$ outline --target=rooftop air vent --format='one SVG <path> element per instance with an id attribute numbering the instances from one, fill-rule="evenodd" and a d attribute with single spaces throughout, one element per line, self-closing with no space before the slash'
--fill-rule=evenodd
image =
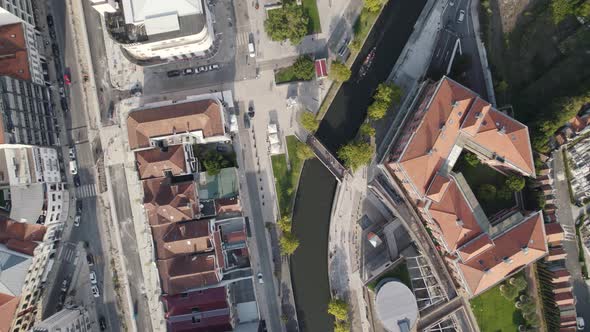
<path id="1" fill-rule="evenodd" d="M 453 100 L 451 104 L 452 107 L 454 108 L 458 106 L 459 104 L 460 103 L 456 100 Z"/>
<path id="2" fill-rule="evenodd" d="M 463 221 L 459 218 L 456 219 L 456 223 L 459 227 L 463 227 L 464 225 Z"/>
<path id="3" fill-rule="evenodd" d="M 502 259 L 504 263 L 509 264 L 511 264 L 513 261 L 510 257 L 506 256 L 504 257 L 502 258 L 504 259 Z"/>
<path id="4" fill-rule="evenodd" d="M 506 132 L 506 130 L 505 126 L 502 126 L 498 128 L 498 133 L 503 134 L 507 133 Z"/>
<path id="5" fill-rule="evenodd" d="M 478 119 L 480 119 L 482 117 L 482 113 L 480 112 L 476 112 L 475 114 L 475 118 Z"/>
<path id="6" fill-rule="evenodd" d="M 521 247 L 521 251 L 526 255 L 529 251 L 529 249 L 527 245 L 525 245 Z"/>

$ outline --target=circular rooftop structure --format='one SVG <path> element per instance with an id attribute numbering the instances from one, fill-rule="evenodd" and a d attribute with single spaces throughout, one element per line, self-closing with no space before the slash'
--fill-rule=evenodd
<path id="1" fill-rule="evenodd" d="M 378 290 L 375 301 L 377 314 L 384 328 L 390 332 L 402 332 L 411 331 L 415 325 L 418 318 L 418 308 L 416 298 L 410 289 L 405 285 L 398 281 L 389 281 L 382 285 Z"/>

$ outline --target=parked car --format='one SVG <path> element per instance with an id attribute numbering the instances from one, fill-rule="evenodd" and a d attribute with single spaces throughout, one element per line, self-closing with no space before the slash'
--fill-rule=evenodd
<path id="1" fill-rule="evenodd" d="M 220 67 L 220 65 L 218 64 L 215 64 L 211 65 L 211 68 L 214 70 L 218 70 Z"/>
<path id="2" fill-rule="evenodd" d="M 64 279 L 62 283 L 61 291 L 63 292 L 67 292 L 68 287 L 69 283 L 67 279 Z"/>
<path id="3" fill-rule="evenodd" d="M 577 317 L 576 321 L 577 325 L 577 329 L 580 330 L 584 330 L 585 326 L 585 322 L 583 317 Z"/>
<path id="4" fill-rule="evenodd" d="M 94 271 L 90 271 L 89 276 L 89 277 L 91 284 L 97 284 L 97 280 L 96 275 Z"/>
<path id="5" fill-rule="evenodd" d="M 73 146 L 69 147 L 69 156 L 71 160 L 75 160 L 76 159 L 75 148 L 76 147 Z"/>
<path id="6" fill-rule="evenodd" d="M 252 106 L 251 105 L 248 109 L 248 114 L 250 118 L 253 118 L 255 115 L 254 107 Z"/>
<path id="7" fill-rule="evenodd" d="M 168 71 L 167 74 L 168 77 L 175 77 L 180 76 L 181 72 L 178 70 L 170 70 L 172 71 Z"/>
<path id="8" fill-rule="evenodd" d="M 70 69 L 68 68 L 66 68 L 66 72 L 65 70 L 63 77 L 64 79 L 64 83 L 67 85 L 70 85 L 71 83 Z"/>
<path id="9" fill-rule="evenodd" d="M 54 24 L 53 17 L 51 15 L 47 15 L 47 23 L 49 27 L 52 27 Z"/>
<path id="10" fill-rule="evenodd" d="M 465 10 L 460 10 L 459 13 L 457 20 L 458 23 L 462 23 L 464 21 L 465 15 Z"/>
<path id="11" fill-rule="evenodd" d="M 258 281 L 261 285 L 262 284 L 264 283 L 263 278 L 263 277 L 262 273 L 258 273 Z"/>
<path id="12" fill-rule="evenodd" d="M 79 214 L 76 214 L 74 220 L 74 226 L 78 227 L 80 225 L 81 217 Z"/>
<path id="13" fill-rule="evenodd" d="M 91 291 L 94 297 L 96 298 L 100 297 L 100 293 L 98 287 L 96 285 L 92 285 L 91 287 Z"/>
<path id="14" fill-rule="evenodd" d="M 89 266 L 93 266 L 94 264 L 94 259 L 92 254 L 89 254 L 86 256 L 87 260 Z"/>
<path id="15" fill-rule="evenodd" d="M 77 164 L 75 160 L 71 160 L 69 164 L 70 172 L 72 175 L 76 175 L 78 173 Z"/>
<path id="16" fill-rule="evenodd" d="M 208 70 L 207 66 L 200 66 L 197 68 L 199 73 L 208 71 Z"/>
<path id="17" fill-rule="evenodd" d="M 255 43 L 251 42 L 248 45 L 248 49 L 249 55 L 250 57 L 254 57 L 256 56 L 254 44 Z"/>
<path id="18" fill-rule="evenodd" d="M 101 331 L 105 331 L 107 329 L 106 320 L 103 316 L 100 316 L 99 321 L 99 323 Z"/>
<path id="19" fill-rule="evenodd" d="M 73 178 L 75 187 L 79 187 L 81 185 L 80 178 L 78 174 L 75 174 Z"/>
<path id="20" fill-rule="evenodd" d="M 192 68 L 187 68 L 183 70 L 183 75 L 191 75 L 195 73 L 194 69 Z"/>

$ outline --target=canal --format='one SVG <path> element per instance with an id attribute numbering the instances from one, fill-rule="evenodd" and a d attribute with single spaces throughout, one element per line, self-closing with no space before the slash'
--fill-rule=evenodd
<path id="1" fill-rule="evenodd" d="M 330 296 L 327 264 L 328 260 L 327 248 L 331 208 L 337 183 L 332 175 L 317 158 L 306 162 L 303 169 L 294 207 L 293 220 L 293 232 L 300 241 L 300 245 L 291 259 L 291 272 L 300 330 L 308 332 L 327 332 L 333 330 L 333 319 L 326 311 Z M 359 57 L 352 68 L 353 76 L 351 80 L 343 84 L 319 127 L 316 137 L 333 153 L 340 147 L 354 138 L 364 118 L 373 92 L 379 83 L 387 78 L 409 37 L 416 21 L 427 0 L 390 0 L 373 29 Z M 372 66 L 364 79 L 358 82 L 355 76 L 366 55 L 376 46 L 376 56 Z"/>

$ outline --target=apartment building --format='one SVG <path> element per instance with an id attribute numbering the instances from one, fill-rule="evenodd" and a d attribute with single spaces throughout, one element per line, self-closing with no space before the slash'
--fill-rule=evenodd
<path id="1" fill-rule="evenodd" d="M 33 6 L 32 7 L 33 0 L 0 0 L 0 7 L 5 11 L 11 14 L 15 17 L 29 24 L 30 25 L 35 26 Z M 4 16 L 1 10 L 0 12 L 0 18 Z"/>
<path id="2" fill-rule="evenodd" d="M 212 48 L 215 36 L 212 16 L 206 3 L 202 0 L 171 0 L 166 2 L 155 0 L 122 0 L 122 14 L 128 29 L 126 38 L 131 41 L 121 45 L 128 51 L 130 55 L 139 60 L 171 60 L 205 55 Z"/>
<path id="3" fill-rule="evenodd" d="M 193 145 L 229 141 L 226 131 L 222 104 L 215 100 L 203 100 L 147 107 L 130 113 L 127 124 L 130 148 L 135 151 L 136 169 L 143 188 L 143 201 L 146 219 L 150 227 L 154 243 L 156 260 L 166 312 L 167 326 L 170 331 L 227 331 L 241 324 L 258 324 L 259 317 L 247 244 L 246 222 L 240 205 L 238 177 L 236 168 L 223 168 L 216 174 L 208 174 L 199 170 L 199 162 L 193 153 Z M 236 299 L 234 293 L 241 294 Z"/>
<path id="4" fill-rule="evenodd" d="M 425 82 L 413 103 L 386 165 L 391 175 L 399 182 L 426 222 L 435 240 L 440 246 L 453 276 L 471 296 L 478 295 L 548 253 L 542 212 L 524 211 L 520 205 L 492 215 L 487 216 L 462 174 L 453 172 L 453 167 L 464 149 L 477 156 L 481 162 L 501 173 L 535 177 L 535 171 L 527 127 L 496 109 L 473 92 L 444 76 L 439 82 Z"/>
<path id="5" fill-rule="evenodd" d="M 48 89 L 45 84 L 41 64 L 43 60 L 40 54 L 35 31 L 31 25 L 21 22 L 0 26 L 0 42 L 3 46 L 0 52 L 0 110 L 2 114 L 0 121 L 0 143 L 42 145 L 47 146 L 58 145 L 59 130 L 56 117 L 53 110 Z"/>
<path id="6" fill-rule="evenodd" d="M 75 308 L 65 308 L 42 321 L 36 324 L 31 330 L 31 332 L 60 332 L 64 331 L 73 332 L 89 332 L 93 331 L 88 311 L 86 309 L 74 307 Z"/>

